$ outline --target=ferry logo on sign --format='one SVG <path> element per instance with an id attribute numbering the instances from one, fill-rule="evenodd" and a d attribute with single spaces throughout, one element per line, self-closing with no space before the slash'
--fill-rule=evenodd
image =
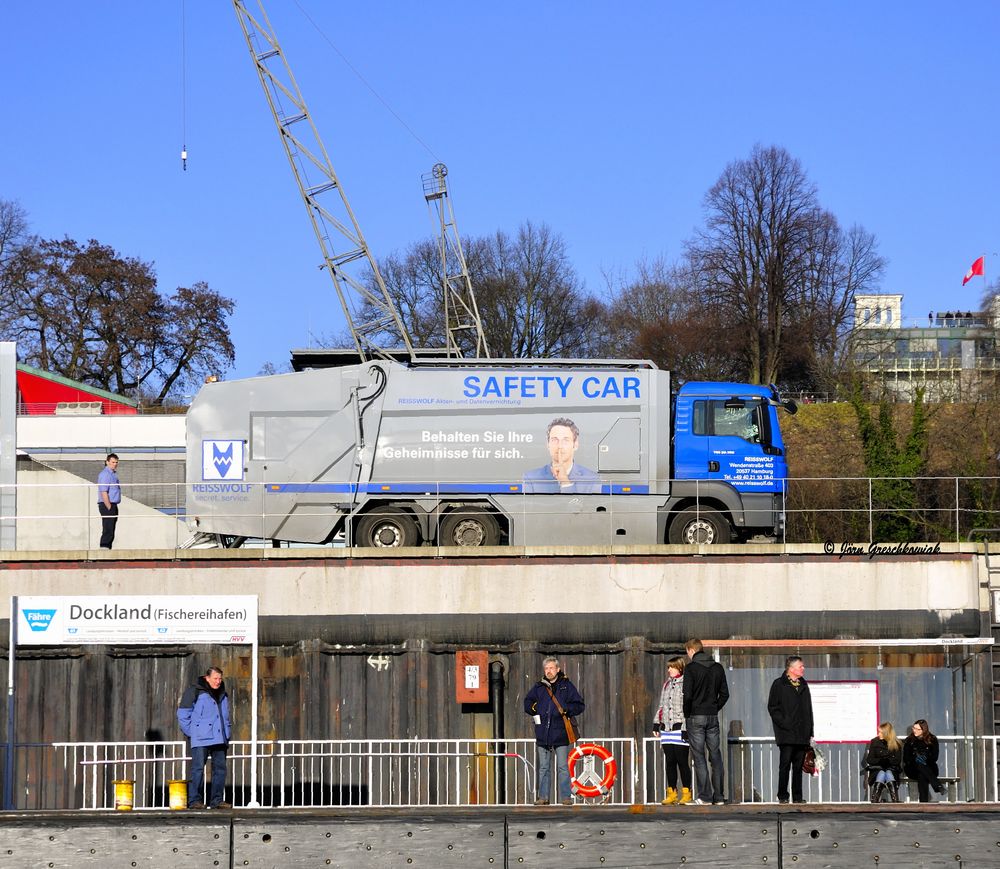
<path id="1" fill-rule="evenodd" d="M 35 632 L 42 632 L 47 630 L 53 620 L 56 610 L 52 609 L 27 609 L 22 611 L 25 618 L 31 630 Z"/>
<path id="2" fill-rule="evenodd" d="M 204 440 L 203 445 L 203 480 L 243 480 L 244 451 L 244 442 L 240 440 Z"/>

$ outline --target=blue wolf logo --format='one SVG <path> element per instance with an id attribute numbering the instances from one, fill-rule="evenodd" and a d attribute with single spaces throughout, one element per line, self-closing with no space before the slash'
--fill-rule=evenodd
<path id="1" fill-rule="evenodd" d="M 229 443 L 228 447 L 224 450 L 220 450 L 217 444 L 213 444 L 213 463 L 219 472 L 221 477 L 227 477 L 233 461 L 233 444 Z"/>

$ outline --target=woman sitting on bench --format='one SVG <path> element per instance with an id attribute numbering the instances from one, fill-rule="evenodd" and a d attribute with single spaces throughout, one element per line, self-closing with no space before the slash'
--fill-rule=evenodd
<path id="1" fill-rule="evenodd" d="M 898 791 L 898 784 L 902 768 L 902 744 L 898 739 L 892 724 L 888 722 L 884 722 L 879 725 L 879 735 L 871 740 L 866 750 L 862 764 L 862 771 L 867 772 L 871 803 L 881 802 L 885 792 L 888 792 L 891 802 L 899 802 Z"/>
<path id="2" fill-rule="evenodd" d="M 938 739 L 931 732 L 926 720 L 920 718 L 911 726 L 911 733 L 904 742 L 903 757 L 903 766 L 908 778 L 917 783 L 919 802 L 930 802 L 929 792 L 931 787 L 940 795 L 944 789 L 938 777 L 939 773 L 937 762 L 939 753 Z"/>

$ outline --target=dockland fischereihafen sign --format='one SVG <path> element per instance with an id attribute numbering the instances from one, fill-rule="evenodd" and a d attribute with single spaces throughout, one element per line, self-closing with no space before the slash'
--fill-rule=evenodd
<path id="1" fill-rule="evenodd" d="M 17 596 L 17 645 L 152 644 L 255 644 L 257 639 L 258 600 L 256 596 Z"/>

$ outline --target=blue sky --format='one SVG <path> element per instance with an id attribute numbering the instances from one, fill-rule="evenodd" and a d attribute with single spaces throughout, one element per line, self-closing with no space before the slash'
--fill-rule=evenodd
<path id="1" fill-rule="evenodd" d="M 1000 274 L 1000 185 L 997 168 L 1000 4 L 981 0 L 948 6 L 929 2 L 589 2 L 425 2 L 337 3 L 330 0 L 269 0 L 267 10 L 370 246 L 380 256 L 433 234 L 419 179 L 438 160 L 446 162 L 458 224 L 464 236 L 514 230 L 525 220 L 545 222 L 564 237 L 571 259 L 591 292 L 604 291 L 603 273 L 630 269 L 641 257 L 675 258 L 703 216 L 702 199 L 729 161 L 747 156 L 755 143 L 781 145 L 801 161 L 826 207 L 847 226 L 857 222 L 876 235 L 889 264 L 882 290 L 904 293 L 904 316 L 923 319 L 929 309 L 974 308 L 982 291 L 982 278 L 962 289 L 961 278 L 976 256 L 987 254 L 987 279 Z M 229 1 L 187 0 L 167 0 L 155 3 L 8 0 L 3 15 L 8 84 L 0 149 L 0 197 L 19 200 L 42 237 L 95 238 L 127 255 L 154 261 L 163 290 L 201 280 L 238 301 L 232 325 L 238 360 L 228 377 L 255 375 L 266 361 L 283 365 L 290 350 L 342 329 L 342 317 L 267 108 Z M 340 51 L 425 144 L 401 126 L 328 44 Z M 182 173 L 179 153 L 186 138 L 189 171 Z"/>

